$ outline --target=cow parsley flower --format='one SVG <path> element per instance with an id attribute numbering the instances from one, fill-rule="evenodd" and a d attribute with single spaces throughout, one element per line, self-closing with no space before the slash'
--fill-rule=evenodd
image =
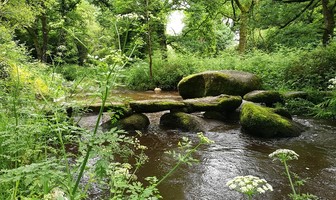
<path id="1" fill-rule="evenodd" d="M 270 154 L 269 155 L 270 158 L 273 158 L 273 160 L 277 160 L 277 159 L 281 161 L 282 163 L 288 160 L 297 160 L 299 156 L 295 151 L 287 149 L 279 149 Z"/>
<path id="2" fill-rule="evenodd" d="M 271 185 L 267 183 L 266 179 L 261 179 L 255 176 L 249 175 L 245 176 L 238 176 L 228 181 L 226 184 L 230 189 L 235 190 L 241 193 L 246 195 L 251 199 L 253 195 L 258 194 L 262 194 L 266 192 L 267 191 L 273 191 L 273 189 Z"/>

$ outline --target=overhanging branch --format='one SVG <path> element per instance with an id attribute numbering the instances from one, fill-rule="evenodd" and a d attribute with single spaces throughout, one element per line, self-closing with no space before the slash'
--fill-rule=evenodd
<path id="1" fill-rule="evenodd" d="M 279 29 L 283 29 L 284 28 L 300 17 L 314 2 L 316 0 L 310 0 L 309 4 L 306 5 L 304 9 L 303 9 L 293 18 L 283 25 L 279 27 L 281 28 Z M 297 1 L 303 2 L 307 0 L 301 0 L 303 1 L 297 0 L 290 0 L 294 2 Z"/>

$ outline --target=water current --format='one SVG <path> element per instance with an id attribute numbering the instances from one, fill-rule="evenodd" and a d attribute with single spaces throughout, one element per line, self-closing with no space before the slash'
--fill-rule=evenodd
<path id="1" fill-rule="evenodd" d="M 336 122 L 310 119 L 295 116 L 294 120 L 306 127 L 306 131 L 299 137 L 278 139 L 263 139 L 252 137 L 241 132 L 239 122 L 224 123 L 212 120 L 208 122 L 208 130 L 203 134 L 216 143 L 202 147 L 196 152 L 195 156 L 200 162 L 191 166 L 182 166 L 159 187 L 160 192 L 164 200 L 233 200 L 244 199 L 242 195 L 235 191 L 230 190 L 225 183 L 236 176 L 245 175 L 254 175 L 265 179 L 273 186 L 274 191 L 259 196 L 255 199 L 278 200 L 289 199 L 288 195 L 291 191 L 287 180 L 284 174 L 284 167 L 278 162 L 274 162 L 267 156 L 277 149 L 282 148 L 292 149 L 299 154 L 299 160 L 289 161 L 290 170 L 307 180 L 300 192 L 314 194 L 325 200 L 336 200 Z M 194 133 L 182 132 L 178 130 L 163 130 L 159 128 L 159 118 L 164 113 L 146 113 L 152 123 L 140 139 L 141 143 L 148 147 L 146 153 L 149 157 L 149 161 L 141 170 L 138 175 L 139 179 L 149 176 L 156 176 L 160 178 L 170 170 L 176 162 L 171 156 L 163 152 L 170 150 L 176 150 L 178 141 L 187 136 L 190 140 L 197 141 L 197 135 Z M 176 92 L 156 94 L 152 92 L 119 92 L 114 94 L 125 96 L 134 99 L 181 99 Z"/>

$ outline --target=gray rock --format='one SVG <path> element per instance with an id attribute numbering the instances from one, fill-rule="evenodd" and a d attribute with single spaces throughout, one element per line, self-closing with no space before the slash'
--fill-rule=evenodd
<path id="1" fill-rule="evenodd" d="M 129 104 L 133 112 L 140 113 L 145 113 L 158 112 L 167 110 L 171 110 L 176 109 L 174 110 L 181 109 L 186 106 L 185 105 L 183 102 L 174 100 L 166 99 L 163 99 L 159 100 L 147 100 L 131 101 Z"/>
<path id="2" fill-rule="evenodd" d="M 282 95 L 278 92 L 274 91 L 262 90 L 255 90 L 244 95 L 243 99 L 249 101 L 257 103 L 263 103 L 267 105 L 265 106 L 272 106 L 276 103 L 282 103 L 283 101 Z"/>
<path id="3" fill-rule="evenodd" d="M 234 95 L 238 95 L 242 96 L 247 93 L 251 91 L 260 89 L 262 84 L 261 79 L 257 76 L 251 73 L 231 70 L 224 70 L 220 71 L 208 71 L 196 74 L 191 75 L 184 78 L 178 83 L 178 88 L 179 92 L 183 99 L 204 97 L 209 96 L 216 96 L 221 94 Z"/>
<path id="4" fill-rule="evenodd" d="M 239 96 L 235 96 L 225 95 L 223 94 L 218 96 L 212 97 L 206 97 L 200 98 L 188 99 L 183 101 L 185 104 L 187 108 L 188 112 L 210 111 L 226 112 L 230 112 L 235 110 L 240 106 L 242 102 L 242 98 Z"/>
<path id="5" fill-rule="evenodd" d="M 291 92 L 287 92 L 282 95 L 287 99 L 291 99 L 298 98 L 307 99 L 308 97 L 308 93 L 303 91 L 289 91 Z"/>

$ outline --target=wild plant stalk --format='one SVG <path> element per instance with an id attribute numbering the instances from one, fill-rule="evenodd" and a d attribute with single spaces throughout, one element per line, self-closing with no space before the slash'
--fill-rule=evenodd
<path id="1" fill-rule="evenodd" d="M 111 71 L 110 70 L 106 79 L 104 92 L 102 96 L 102 104 L 99 111 L 98 118 L 96 122 L 95 127 L 93 132 L 93 136 L 95 136 L 97 133 L 102 116 L 105 105 L 108 95 L 110 87 L 109 88 L 110 83 L 110 79 L 114 69 L 116 65 L 115 64 Z M 74 197 L 77 191 L 79 184 L 84 172 L 91 152 L 93 147 L 92 145 L 88 145 L 88 149 L 87 150 L 83 161 L 79 170 L 79 174 L 78 175 L 74 186 L 71 193 L 71 199 L 74 199 Z"/>
<path id="2" fill-rule="evenodd" d="M 287 178 L 288 178 L 293 195 L 296 196 L 296 194 L 297 194 L 292 180 L 287 162 L 289 160 L 297 160 L 299 156 L 297 153 L 292 150 L 286 149 L 279 149 L 269 155 L 270 158 L 273 158 L 273 160 L 280 160 L 280 162 L 284 165 Z"/>
<path id="3" fill-rule="evenodd" d="M 293 194 L 296 195 L 296 191 L 294 185 L 290 174 L 288 165 L 287 164 L 286 160 L 285 160 L 281 163 L 283 163 L 285 168 L 286 174 L 288 178 L 292 191 Z"/>
<path id="4" fill-rule="evenodd" d="M 214 142 L 210 140 L 201 133 L 198 133 L 198 136 L 200 140 L 198 144 L 194 147 L 192 149 L 188 149 L 189 147 L 189 143 L 186 143 L 185 147 L 184 145 L 183 147 L 183 143 L 181 147 L 184 148 L 186 147 L 187 149 L 187 153 L 183 156 L 182 157 L 178 156 L 179 161 L 177 163 L 173 168 L 158 181 L 155 185 L 155 187 L 156 187 L 162 183 L 164 181 L 173 173 L 177 170 L 180 166 L 181 165 L 185 163 L 189 164 L 192 162 L 196 161 L 196 160 L 192 158 L 192 154 L 197 151 L 199 147 L 205 144 L 210 144 Z"/>
<path id="5" fill-rule="evenodd" d="M 16 79 L 14 83 L 13 99 L 13 111 L 15 120 L 14 135 L 18 136 L 17 137 L 16 140 L 20 139 L 19 138 L 19 134 L 17 133 L 19 124 L 19 119 L 17 105 L 18 107 L 19 95 L 20 77 L 19 73 L 19 69 L 17 65 L 15 65 L 16 75 Z M 15 199 L 18 189 L 20 181 L 21 180 L 17 180 L 15 183 L 15 186 L 12 195 L 12 199 Z M 18 166 L 18 153 L 16 153 L 15 164 L 15 168 L 19 167 Z"/>
<path id="6" fill-rule="evenodd" d="M 99 112 L 97 120 L 93 131 L 93 135 L 94 137 L 97 133 L 102 116 L 108 95 L 111 88 L 111 84 L 116 81 L 116 77 L 115 70 L 118 66 L 117 62 L 114 65 L 109 68 L 109 71 L 107 76 L 106 76 L 103 94 L 102 95 L 102 103 Z M 79 184 L 83 175 L 91 152 L 93 148 L 93 146 L 89 144 L 85 154 L 84 159 L 80 167 L 78 176 L 77 177 L 75 184 L 71 192 L 70 197 L 72 199 L 74 199 L 74 197 L 78 189 Z M 135 49 L 135 47 L 134 46 L 131 53 L 128 58 L 130 58 L 133 53 Z M 127 63 L 127 59 L 121 67 L 122 68 L 124 68 Z"/>
<path id="7" fill-rule="evenodd" d="M 187 154 L 186 154 L 181 158 L 179 160 L 171 170 L 167 173 L 156 183 L 155 187 L 157 187 L 159 185 L 175 172 L 180 166 L 181 165 L 187 162 L 185 161 L 188 160 L 189 156 L 190 158 L 192 154 L 197 151 L 197 150 L 202 144 L 203 143 L 198 143 L 194 148 L 187 152 Z"/>

